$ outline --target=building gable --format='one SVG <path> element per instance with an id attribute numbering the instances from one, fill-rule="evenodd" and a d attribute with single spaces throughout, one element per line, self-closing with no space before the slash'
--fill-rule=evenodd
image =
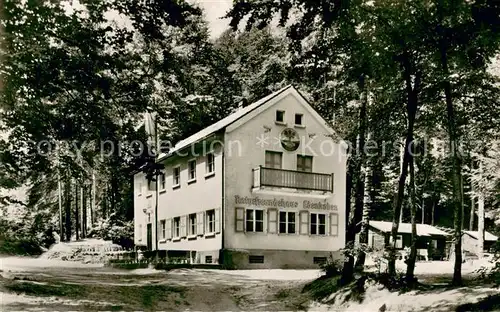
<path id="1" fill-rule="evenodd" d="M 260 114 L 266 111 L 289 96 L 293 97 L 306 111 L 317 122 L 324 128 L 325 133 L 322 133 L 322 135 L 332 136 L 336 135 L 334 131 L 328 124 L 326 120 L 322 118 L 300 93 L 292 86 L 270 100 L 264 103 L 255 109 L 249 112 L 236 121 L 231 124 L 227 126 L 226 131 L 227 133 L 231 132 L 240 127 L 249 121 L 255 118 Z"/>

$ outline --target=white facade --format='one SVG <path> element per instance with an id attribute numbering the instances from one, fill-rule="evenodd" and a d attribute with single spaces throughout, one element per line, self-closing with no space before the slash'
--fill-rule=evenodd
<path id="1" fill-rule="evenodd" d="M 183 141 L 168 155 L 161 156 L 160 160 L 165 164 L 165 188 L 160 178 L 158 196 L 158 249 L 168 251 L 169 256 L 186 252 L 194 263 L 220 263 L 233 267 L 309 267 L 321 262 L 331 253 L 338 254 L 345 242 L 345 194 L 346 150 L 332 138 L 333 132 L 322 119 L 293 87 L 286 87 L 230 116 L 218 123 Z M 151 232 L 150 247 L 155 248 L 155 218 L 156 190 L 148 191 L 144 173 L 137 173 L 135 177 L 135 245 L 148 245 L 148 223 Z"/>

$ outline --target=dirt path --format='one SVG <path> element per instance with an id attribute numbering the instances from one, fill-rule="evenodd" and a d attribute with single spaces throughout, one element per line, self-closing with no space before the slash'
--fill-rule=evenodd
<path id="1" fill-rule="evenodd" d="M 281 280 L 265 280 L 225 273 L 217 270 L 179 270 L 168 272 L 145 270 L 125 271 L 107 268 L 30 268 L 26 270 L 19 269 L 12 271 L 3 271 L 0 283 L 2 311 L 23 311 L 46 310 L 54 311 L 97 310 L 200 311 L 220 311 L 305 310 L 308 305 L 308 299 L 300 292 L 308 280 L 285 281 Z"/>

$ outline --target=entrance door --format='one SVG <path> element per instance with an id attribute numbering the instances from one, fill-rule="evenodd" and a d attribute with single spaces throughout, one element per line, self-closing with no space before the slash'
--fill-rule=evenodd
<path id="1" fill-rule="evenodd" d="M 153 224 L 149 223 L 147 225 L 147 248 L 148 250 L 152 250 L 152 225 Z"/>

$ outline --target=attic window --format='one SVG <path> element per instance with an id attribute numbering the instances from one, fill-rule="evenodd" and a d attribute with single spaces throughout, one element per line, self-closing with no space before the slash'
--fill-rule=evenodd
<path id="1" fill-rule="evenodd" d="M 283 123 L 284 123 L 284 119 L 285 111 L 277 110 L 276 113 L 276 122 Z"/>
<path id="2" fill-rule="evenodd" d="M 302 125 L 303 119 L 303 115 L 301 114 L 295 114 L 295 125 Z"/>

